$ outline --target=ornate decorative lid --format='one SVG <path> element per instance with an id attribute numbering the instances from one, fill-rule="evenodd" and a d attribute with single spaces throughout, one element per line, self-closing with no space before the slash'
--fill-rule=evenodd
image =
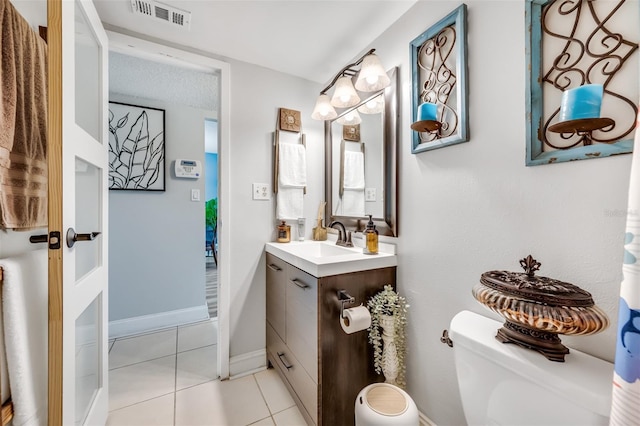
<path id="1" fill-rule="evenodd" d="M 505 271 L 489 271 L 482 274 L 480 281 L 472 288 L 472 294 L 481 304 L 505 318 L 505 323 L 498 331 L 496 337 L 500 342 L 515 344 L 538 351 L 550 360 L 562 362 L 569 349 L 562 344 L 558 334 L 569 335 L 590 335 L 605 329 L 609 323 L 607 315 L 595 305 L 590 293 L 572 284 L 545 277 L 535 277 L 535 271 L 539 270 L 541 264 L 530 255 L 519 261 L 526 273 L 520 273 Z"/>
<path id="2" fill-rule="evenodd" d="M 590 293 L 573 284 L 546 277 L 533 275 L 540 268 L 541 264 L 530 255 L 519 261 L 525 272 L 523 273 L 497 270 L 485 272 L 481 275 L 481 283 L 506 295 L 532 302 L 553 306 L 580 307 L 588 307 L 593 306 L 594 302 Z"/>

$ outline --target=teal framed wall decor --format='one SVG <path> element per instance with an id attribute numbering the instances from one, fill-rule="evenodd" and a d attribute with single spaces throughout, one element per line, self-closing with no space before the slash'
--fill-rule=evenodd
<path id="1" fill-rule="evenodd" d="M 466 4 L 462 4 L 448 15 L 432 26 L 410 43 L 410 51 L 412 74 L 412 122 L 417 121 L 419 105 L 426 102 L 437 104 L 436 129 L 422 131 L 412 130 L 412 153 L 414 154 L 463 142 L 469 141 L 467 70 L 467 36 L 466 21 L 467 9 Z"/>
<path id="2" fill-rule="evenodd" d="M 637 1 L 616 0 L 604 1 L 576 0 L 526 0 L 525 18 L 527 71 L 526 106 L 527 128 L 526 165 L 531 166 L 586 159 L 600 158 L 633 152 L 633 135 L 638 109 L 639 82 L 638 41 L 640 37 L 640 12 Z M 582 86 L 588 84 L 603 85 L 600 119 L 607 119 L 609 124 L 589 129 L 578 126 L 564 126 L 558 131 L 558 124 L 565 125 L 567 121 L 560 122 L 562 95 L 564 91 Z"/>

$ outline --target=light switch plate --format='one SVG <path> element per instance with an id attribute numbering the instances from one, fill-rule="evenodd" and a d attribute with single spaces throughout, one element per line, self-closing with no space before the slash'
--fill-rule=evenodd
<path id="1" fill-rule="evenodd" d="M 196 201 L 200 201 L 200 190 L 198 189 L 191 189 L 191 201 L 198 202 Z"/>
<path id="2" fill-rule="evenodd" d="M 269 200 L 270 198 L 270 191 L 269 184 L 263 183 L 253 183 L 252 199 L 255 200 Z"/>
<path id="3" fill-rule="evenodd" d="M 376 188 L 365 188 L 365 201 L 375 202 L 376 200 Z"/>

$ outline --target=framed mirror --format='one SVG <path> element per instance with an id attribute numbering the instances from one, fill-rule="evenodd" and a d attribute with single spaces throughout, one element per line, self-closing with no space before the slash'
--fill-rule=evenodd
<path id="1" fill-rule="evenodd" d="M 325 121 L 325 191 L 327 203 L 325 214 L 327 221 L 326 225 L 336 220 L 342 222 L 347 230 L 360 232 L 364 230 L 368 221 L 368 214 L 372 215 L 380 235 L 397 237 L 397 131 L 398 115 L 397 86 L 398 70 L 396 66 L 388 72 L 391 82 L 390 86 L 380 91 L 361 95 L 362 103 L 341 112 L 335 120 Z M 359 120 L 353 121 L 355 116 L 359 116 Z"/>

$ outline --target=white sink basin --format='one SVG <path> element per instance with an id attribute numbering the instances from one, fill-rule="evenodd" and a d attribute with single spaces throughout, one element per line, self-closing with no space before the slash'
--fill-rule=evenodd
<path id="1" fill-rule="evenodd" d="M 349 255 L 354 254 L 354 251 L 348 248 L 335 245 L 331 245 L 316 241 L 299 244 L 294 244 L 289 247 L 291 252 L 301 257 L 320 258 L 343 255 Z M 287 248 L 283 249 L 287 251 Z"/>
<path id="2" fill-rule="evenodd" d="M 397 259 L 395 255 L 381 252 L 376 255 L 368 255 L 363 253 L 362 248 L 337 246 L 333 241 L 305 241 L 301 242 L 293 241 L 288 243 L 278 243 L 272 242 L 266 243 L 266 251 L 280 258 L 290 264 L 318 278 L 328 276 L 392 266 L 397 266 Z"/>

